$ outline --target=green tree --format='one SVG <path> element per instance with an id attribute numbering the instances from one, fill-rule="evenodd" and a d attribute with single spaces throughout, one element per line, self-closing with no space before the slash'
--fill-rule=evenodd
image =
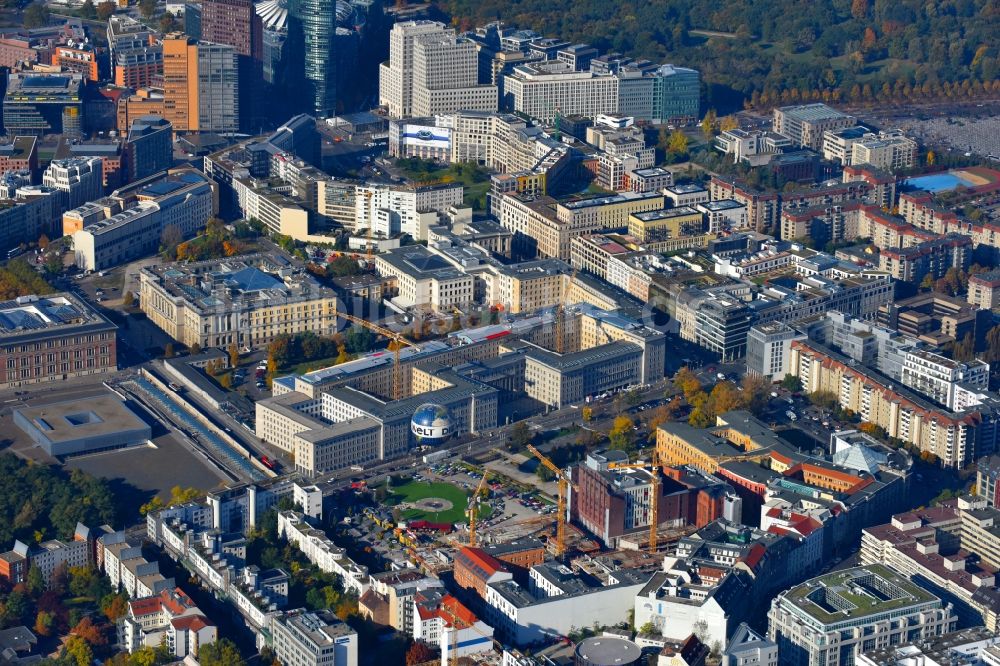
<path id="1" fill-rule="evenodd" d="M 375 341 L 375 336 L 369 329 L 359 326 L 350 326 L 345 333 L 345 344 L 348 352 L 352 354 L 360 354 L 369 352 L 374 347 Z"/>
<path id="2" fill-rule="evenodd" d="M 28 570 L 26 578 L 26 586 L 29 593 L 34 597 L 40 596 L 45 590 L 45 582 L 43 574 L 40 568 L 33 563 Z"/>
<path id="3" fill-rule="evenodd" d="M 64 266 L 62 256 L 57 252 L 51 252 L 46 258 L 45 269 L 48 274 L 53 276 L 58 275 L 63 272 Z"/>
<path id="4" fill-rule="evenodd" d="M 156 0 L 140 0 L 139 5 L 140 12 L 143 18 L 147 20 L 151 19 L 155 15 L 157 8 Z"/>
<path id="5" fill-rule="evenodd" d="M 85 19 L 92 20 L 97 19 L 97 11 L 95 6 L 93 0 L 85 0 L 85 1 L 79 10 L 80 17 Z"/>
<path id="6" fill-rule="evenodd" d="M 801 379 L 798 377 L 787 373 L 780 383 L 783 389 L 793 392 L 798 392 L 802 390 L 802 386 Z"/>
<path id="7" fill-rule="evenodd" d="M 25 28 L 32 29 L 42 27 L 48 24 L 50 16 L 49 10 L 43 2 L 37 1 L 29 5 L 25 10 L 23 15 L 22 22 Z"/>
<path id="8" fill-rule="evenodd" d="M 516 449 L 524 448 L 527 444 L 531 442 L 533 438 L 532 433 L 526 421 L 519 421 L 511 428 L 510 435 L 511 444 Z"/>
<path id="9" fill-rule="evenodd" d="M 541 481 L 546 482 L 552 481 L 556 478 L 554 473 L 543 464 L 539 462 L 535 470 L 535 474 Z"/>
<path id="10" fill-rule="evenodd" d="M 228 639 L 223 638 L 213 643 L 201 646 L 198 657 L 201 666 L 246 666 L 246 663 L 240 654 L 235 644 Z"/>

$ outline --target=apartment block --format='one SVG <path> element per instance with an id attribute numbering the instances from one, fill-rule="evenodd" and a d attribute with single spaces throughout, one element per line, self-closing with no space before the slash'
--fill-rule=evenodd
<path id="1" fill-rule="evenodd" d="M 968 282 L 967 300 L 972 305 L 981 309 L 990 310 L 1000 307 L 1000 270 L 994 270 L 985 273 L 970 275 Z"/>
<path id="2" fill-rule="evenodd" d="M 994 450 L 997 443 L 996 413 L 988 405 L 956 412 L 935 405 L 906 387 L 854 363 L 849 358 L 830 348 L 810 340 L 794 340 L 791 344 L 790 373 L 800 378 L 806 391 L 829 391 L 837 395 L 841 407 L 852 410 L 864 420 L 883 427 L 891 437 L 898 438 L 934 455 L 946 466 L 961 466 Z"/>

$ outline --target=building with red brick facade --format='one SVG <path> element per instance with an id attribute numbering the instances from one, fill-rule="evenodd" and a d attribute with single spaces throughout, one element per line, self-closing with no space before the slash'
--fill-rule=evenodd
<path id="1" fill-rule="evenodd" d="M 573 468 L 572 473 L 576 488 L 570 498 L 570 517 L 609 547 L 616 547 L 619 538 L 648 532 L 651 519 L 653 480 L 652 472 L 640 469 L 610 470 L 607 463 L 618 461 L 617 451 L 591 453 L 585 462 Z M 703 526 L 725 514 L 727 503 L 735 498 L 732 488 L 725 482 L 691 468 L 680 467 L 662 469 L 659 485 L 660 492 L 657 508 L 657 522 L 662 526 Z"/>
<path id="2" fill-rule="evenodd" d="M 117 368 L 116 347 L 116 326 L 71 293 L 58 293 L 46 296 L 26 296 L 0 304 L 0 388 L 8 388 L 113 371 Z"/>
<path id="3" fill-rule="evenodd" d="M 474 592 L 481 598 L 485 598 L 487 584 L 512 579 L 512 574 L 503 563 L 486 553 L 483 549 L 472 547 L 463 547 L 455 557 L 453 572 L 455 584 L 461 588 Z"/>
<path id="4" fill-rule="evenodd" d="M 0 173 L 11 171 L 27 170 L 34 174 L 38 172 L 39 167 L 37 146 L 38 140 L 35 136 L 16 136 L 11 143 L 0 145 Z"/>

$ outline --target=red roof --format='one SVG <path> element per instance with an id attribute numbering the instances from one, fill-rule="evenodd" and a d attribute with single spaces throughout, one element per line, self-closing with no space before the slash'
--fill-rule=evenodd
<path id="1" fill-rule="evenodd" d="M 191 615 L 172 619 L 171 624 L 175 629 L 187 631 L 198 631 L 211 625 L 207 621 L 205 617 L 201 615 Z"/>
<path id="2" fill-rule="evenodd" d="M 128 602 L 132 616 L 139 616 L 148 615 L 161 612 L 161 602 L 159 597 L 147 597 L 134 600 Z"/>
<path id="3" fill-rule="evenodd" d="M 456 558 L 456 562 L 461 562 L 475 574 L 481 573 L 483 578 L 487 579 L 497 573 L 503 571 L 508 571 L 505 565 L 500 561 L 478 548 L 468 547 L 463 547 Z"/>
<path id="4" fill-rule="evenodd" d="M 762 544 L 758 543 L 753 545 L 744 561 L 744 562 L 751 570 L 755 570 L 757 566 L 763 558 L 766 552 L 766 548 Z"/>

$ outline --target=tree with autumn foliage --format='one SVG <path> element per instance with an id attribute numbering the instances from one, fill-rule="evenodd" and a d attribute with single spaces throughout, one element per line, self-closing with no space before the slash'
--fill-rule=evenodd
<path id="1" fill-rule="evenodd" d="M 126 598 L 120 594 L 111 595 L 106 606 L 102 601 L 102 611 L 110 622 L 115 623 L 120 619 L 125 616 L 128 610 L 128 606 Z"/>
<path id="2" fill-rule="evenodd" d="M 71 634 L 79 637 L 86 641 L 90 646 L 102 646 L 107 644 L 107 639 L 101 627 L 97 626 L 89 616 L 82 619 L 71 631 Z"/>
<path id="3" fill-rule="evenodd" d="M 36 616 L 34 627 L 34 632 L 40 636 L 47 637 L 51 635 L 54 627 L 55 619 L 51 613 L 44 611 L 39 611 Z"/>
<path id="4" fill-rule="evenodd" d="M 765 378 L 757 376 L 746 375 L 741 382 L 742 390 L 742 406 L 756 416 L 761 416 L 767 409 L 769 396 L 770 384 Z"/>
<path id="5" fill-rule="evenodd" d="M 609 448 L 617 450 L 630 451 L 634 449 L 633 437 L 634 431 L 634 424 L 630 417 L 624 414 L 620 414 L 615 419 L 609 433 Z"/>
<path id="6" fill-rule="evenodd" d="M 702 391 L 702 386 L 696 375 L 686 366 L 679 369 L 675 375 L 673 381 L 675 387 L 683 393 L 685 397 L 689 402 L 693 396 Z"/>
<path id="7" fill-rule="evenodd" d="M 76 666 L 92 666 L 94 655 L 90 645 L 81 637 L 77 635 L 71 635 L 65 642 L 63 646 L 63 654 Z"/>
<path id="8" fill-rule="evenodd" d="M 415 641 L 407 650 L 405 659 L 406 666 L 415 666 L 437 660 L 437 652 L 433 650 L 426 644 L 420 641 Z"/>

